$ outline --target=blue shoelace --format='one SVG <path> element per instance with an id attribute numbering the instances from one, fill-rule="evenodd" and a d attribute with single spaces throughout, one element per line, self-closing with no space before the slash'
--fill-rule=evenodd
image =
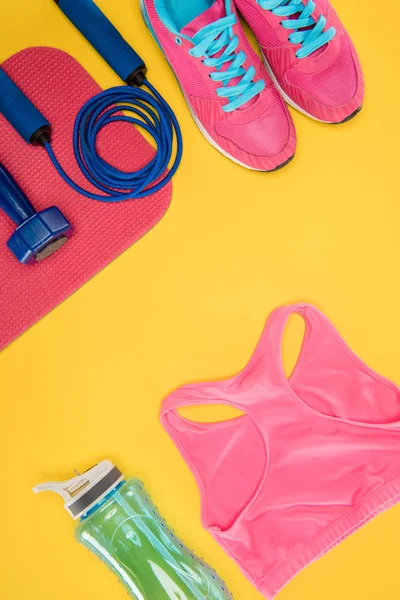
<path id="1" fill-rule="evenodd" d="M 303 47 L 296 52 L 297 58 L 304 58 L 333 39 L 336 34 L 336 30 L 333 26 L 324 32 L 327 21 L 322 14 L 316 22 L 312 15 L 315 9 L 315 2 L 311 0 L 304 5 L 302 0 L 257 0 L 258 4 L 264 9 L 284 18 L 281 23 L 283 28 L 295 31 L 289 35 L 289 40 L 293 45 L 301 44 Z M 290 19 L 294 15 L 298 15 L 298 18 Z"/>
<path id="2" fill-rule="evenodd" d="M 233 13 L 206 26 L 202 29 L 190 40 L 194 45 L 189 52 L 193 57 L 202 58 L 204 64 L 216 69 L 209 74 L 213 80 L 222 83 L 222 87 L 216 89 L 217 96 L 228 99 L 228 103 L 221 108 L 226 112 L 232 112 L 245 104 L 261 92 L 265 87 L 265 82 L 261 80 L 255 83 L 254 78 L 256 74 L 255 68 L 251 65 L 247 70 L 243 66 L 247 57 L 245 52 L 241 50 L 236 53 L 239 42 L 238 38 L 233 32 L 233 27 L 238 20 Z M 240 81 L 234 85 L 229 85 L 232 80 L 241 77 Z M 226 70 L 220 70 L 226 63 L 230 63 Z M 221 52 L 219 56 L 215 55 Z"/>

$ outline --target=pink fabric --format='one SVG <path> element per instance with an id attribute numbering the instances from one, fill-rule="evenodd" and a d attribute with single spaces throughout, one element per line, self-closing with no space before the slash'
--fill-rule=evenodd
<path id="1" fill-rule="evenodd" d="M 266 88 L 252 101 L 245 104 L 242 108 L 231 113 L 224 112 L 221 107 L 228 102 L 218 97 L 215 90 L 222 85 L 210 79 L 211 68 L 204 65 L 200 59 L 192 57 L 188 51 L 194 46 L 191 42 L 168 30 L 161 20 L 154 5 L 154 0 L 144 0 L 146 13 L 160 45 L 174 71 L 192 111 L 216 146 L 231 158 L 253 169 L 264 171 L 275 170 L 294 156 L 296 145 L 296 134 L 290 114 L 274 86 L 260 59 L 248 42 L 239 19 L 233 30 L 239 38 L 238 52 L 242 48 L 247 54 L 246 69 L 252 64 L 256 70 L 255 82 L 262 79 L 266 82 Z M 182 31 L 190 37 L 205 26 L 226 15 L 225 0 L 215 0 L 211 7 L 186 26 Z"/>
<path id="2" fill-rule="evenodd" d="M 280 87 L 295 104 L 308 114 L 319 120 L 338 124 L 361 108 L 364 96 L 364 80 L 359 59 L 349 36 L 330 3 L 326 0 L 316 0 L 316 8 L 312 17 L 317 21 L 322 13 L 327 19 L 326 28 L 335 27 L 337 34 L 332 41 L 306 58 L 300 59 L 296 58 L 296 52 L 302 46 L 290 44 L 288 37 L 291 32 L 280 26 L 281 18 L 270 11 L 264 10 L 256 0 L 235 0 L 237 7 L 255 34 L 264 56 L 275 76 Z"/>
<path id="3" fill-rule="evenodd" d="M 288 83 L 293 86 L 300 88 L 313 99 L 317 102 L 323 105 L 336 107 L 345 106 L 349 103 L 351 103 L 357 92 L 357 74 L 356 67 L 351 48 L 351 42 L 347 36 L 341 35 L 334 38 L 331 43 L 331 47 L 336 46 L 337 50 L 333 60 L 328 60 L 326 65 L 322 65 L 317 71 L 314 67 L 310 73 L 301 68 L 301 62 L 298 68 L 292 68 L 286 72 L 285 76 Z M 327 46 L 324 52 L 320 52 L 318 56 L 318 62 L 323 63 L 323 57 L 330 58 Z"/>
<path id="4" fill-rule="evenodd" d="M 259 119 L 254 119 L 244 122 L 238 122 L 234 119 L 221 121 L 217 123 L 215 129 L 218 134 L 233 143 L 239 148 L 245 151 L 250 147 L 253 154 L 263 158 L 267 155 L 274 157 L 282 153 L 282 162 L 284 159 L 284 152 L 287 144 L 287 140 L 290 136 L 290 123 L 285 110 L 282 105 L 281 99 L 277 90 L 273 89 L 273 99 L 270 107 L 266 110 L 264 106 Z M 258 101 L 261 109 L 262 104 Z"/>
<path id="5" fill-rule="evenodd" d="M 326 318 L 315 307 L 305 304 L 281 307 L 272 313 L 250 362 L 237 376 L 218 382 L 186 385 L 171 394 L 162 407 L 161 418 L 164 426 L 174 440 L 197 480 L 201 492 L 203 524 L 238 564 L 244 573 L 267 599 L 272 599 L 297 573 L 352 533 L 373 517 L 400 500 L 400 389 L 374 372 L 355 356 Z M 289 379 L 285 375 L 281 357 L 281 341 L 286 322 L 293 312 L 302 315 L 306 322 L 306 331 L 297 364 Z M 178 412 L 180 406 L 226 404 L 241 410 L 244 414 L 234 419 L 216 423 L 197 423 L 182 417 Z"/>
<path id="6" fill-rule="evenodd" d="M 167 186 L 157 194 L 149 198 L 112 205 L 93 201 L 80 196 L 64 183 L 52 166 L 45 150 L 28 146 L 0 115 L 0 160 L 12 174 L 38 210 L 55 204 L 76 227 L 76 233 L 60 251 L 42 263 L 32 266 L 21 266 L 5 246 L 15 227 L 0 210 L 0 350 L 81 286 L 153 227 L 167 211 L 171 197 L 171 187 Z M 53 148 L 68 173 L 82 186 L 92 189 L 80 173 L 73 156 L 72 133 L 75 116 L 85 102 L 100 91 L 99 87 L 75 60 L 63 52 L 48 48 L 31 48 L 12 57 L 3 65 L 5 70 L 34 102 L 53 125 Z M 137 130 L 126 124 L 109 125 L 99 139 L 99 150 L 108 161 L 127 171 L 135 170 L 147 163 L 154 151 Z"/>

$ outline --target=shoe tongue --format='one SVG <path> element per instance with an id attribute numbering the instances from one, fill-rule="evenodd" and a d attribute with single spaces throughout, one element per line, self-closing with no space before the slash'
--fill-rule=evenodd
<path id="1" fill-rule="evenodd" d="M 214 0 L 214 3 L 205 11 L 199 15 L 188 24 L 181 30 L 181 33 L 191 38 L 203 28 L 208 25 L 226 16 L 225 0 Z"/>
<path id="2" fill-rule="evenodd" d="M 227 16 L 226 7 L 226 0 L 214 0 L 214 3 L 205 11 L 199 15 L 182 29 L 181 33 L 191 38 L 192 38 L 202 29 L 206 26 L 214 22 Z M 244 105 L 238 109 L 239 111 L 249 107 L 256 102 L 256 98 L 253 98 Z M 230 86 L 235 85 L 241 80 L 241 76 L 231 80 L 229 84 Z M 229 66 L 228 62 L 222 66 L 221 70 L 225 71 Z M 215 57 L 222 55 L 223 50 L 215 55 Z"/>

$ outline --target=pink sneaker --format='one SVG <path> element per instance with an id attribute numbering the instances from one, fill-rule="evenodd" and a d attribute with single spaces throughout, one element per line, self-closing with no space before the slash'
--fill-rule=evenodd
<path id="1" fill-rule="evenodd" d="M 235 0 L 237 8 L 254 32 L 261 49 L 265 65 L 278 89 L 289 104 L 303 113 L 320 121 L 338 124 L 349 120 L 361 110 L 364 94 L 364 81 L 359 60 L 351 40 L 333 8 L 328 0 Z"/>
<path id="2" fill-rule="evenodd" d="M 273 171 L 286 165 L 295 155 L 296 137 L 293 122 L 285 104 L 274 86 L 261 61 L 248 42 L 238 18 L 232 0 L 192 0 L 188 2 L 180 0 L 141 0 L 142 12 L 146 23 L 177 77 L 193 118 L 200 130 L 209 142 L 223 154 L 242 166 L 259 171 Z"/>

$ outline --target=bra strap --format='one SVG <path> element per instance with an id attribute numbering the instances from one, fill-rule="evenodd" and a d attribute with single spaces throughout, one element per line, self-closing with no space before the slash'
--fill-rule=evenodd
<path id="1" fill-rule="evenodd" d="M 311 328 L 315 331 L 325 329 L 327 324 L 332 325 L 329 321 L 317 308 L 310 304 L 304 303 L 286 305 L 276 308 L 271 314 L 268 321 L 269 337 L 278 341 L 278 346 L 281 342 L 282 338 L 289 317 L 293 314 L 297 314 L 303 317 L 308 328 Z"/>
<path id="2" fill-rule="evenodd" d="M 282 374 L 281 370 L 282 352 L 282 340 L 286 324 L 292 314 L 299 314 L 305 319 L 306 329 L 300 354 L 304 355 L 314 344 L 316 353 L 321 347 L 321 342 L 329 337 L 330 346 L 333 340 L 333 326 L 329 321 L 320 311 L 310 304 L 302 303 L 282 306 L 274 310 L 269 317 L 264 329 L 245 370 L 259 368 L 263 379 L 270 379 L 272 383 L 280 381 Z M 245 397 L 240 398 L 240 406 L 235 395 L 235 402 L 228 392 L 230 379 L 226 381 L 185 385 L 171 393 L 164 401 L 162 406 L 161 417 L 165 418 L 166 413 L 173 411 L 178 419 L 177 409 L 194 405 L 223 404 L 237 408 L 245 412 L 250 408 Z"/>
<path id="3" fill-rule="evenodd" d="M 264 344 L 270 348 L 270 355 L 274 354 L 274 359 L 279 369 L 281 369 L 282 359 L 282 344 L 285 328 L 291 315 L 297 314 L 303 317 L 306 327 L 299 358 L 303 356 L 315 353 L 316 355 L 322 351 L 327 344 L 331 349 L 335 346 L 336 350 L 341 353 L 343 349 L 339 341 L 339 336 L 336 332 L 335 328 L 325 315 L 312 305 L 305 303 L 300 303 L 283 306 L 278 308 L 270 315 L 264 334 L 266 338 Z"/>

